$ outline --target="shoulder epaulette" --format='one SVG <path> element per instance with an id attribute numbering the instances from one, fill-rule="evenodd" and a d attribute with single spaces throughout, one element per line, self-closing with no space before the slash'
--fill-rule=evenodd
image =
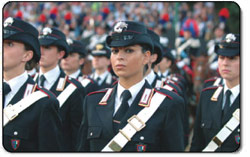
<path id="1" fill-rule="evenodd" d="M 35 88 L 40 91 L 47 95 L 49 99 L 50 97 L 50 95 L 43 89 L 36 85 Z M 53 94 L 55 93 L 50 92 L 55 96 L 55 97 L 57 96 Z"/>
<path id="2" fill-rule="evenodd" d="M 116 81 L 111 85 L 113 86 L 117 84 L 118 82 L 118 80 Z"/>
<path id="3" fill-rule="evenodd" d="M 79 81 L 73 78 L 67 77 L 66 80 L 67 82 L 72 84 L 77 87 L 77 86 L 72 80 L 76 81 L 80 83 Z"/>
<path id="4" fill-rule="evenodd" d="M 154 91 L 164 95 L 172 100 L 173 98 L 166 93 L 165 94 L 162 90 L 161 92 L 161 88 L 154 88 Z M 167 91 L 166 89 L 165 91 Z"/>
<path id="5" fill-rule="evenodd" d="M 107 92 L 108 88 L 103 89 L 98 91 L 91 92 L 88 94 L 87 95 L 89 96 L 95 94 L 103 93 Z"/>
<path id="6" fill-rule="evenodd" d="M 165 85 L 166 85 L 172 88 L 173 89 L 166 88 L 167 90 L 174 91 L 176 93 L 178 93 L 176 89 L 172 86 L 170 84 L 166 83 Z"/>
<path id="7" fill-rule="evenodd" d="M 214 77 L 212 78 L 210 78 L 204 81 L 205 83 L 209 82 L 214 81 L 218 78 Z"/>
<path id="8" fill-rule="evenodd" d="M 208 87 L 202 90 L 202 92 L 207 90 L 211 90 L 216 89 L 221 86 L 210 86 L 212 87 Z"/>

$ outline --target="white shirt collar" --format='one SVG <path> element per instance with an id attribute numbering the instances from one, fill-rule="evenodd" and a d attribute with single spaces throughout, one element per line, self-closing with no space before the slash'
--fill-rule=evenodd
<path id="1" fill-rule="evenodd" d="M 224 85 L 224 89 L 223 94 L 226 95 L 226 91 L 229 90 L 232 92 L 231 97 L 230 95 L 230 100 L 231 104 L 232 106 L 232 104 L 235 100 L 239 94 L 240 92 L 240 84 L 239 84 L 236 86 L 230 89 L 227 87 L 226 82 Z M 224 95 L 223 105 L 224 106 L 225 101 L 225 97 Z"/>
<path id="2" fill-rule="evenodd" d="M 44 75 L 46 79 L 44 83 L 44 86 L 43 87 L 49 90 L 50 89 L 51 89 L 53 85 L 54 85 L 56 81 L 59 77 L 61 72 L 59 67 L 58 64 L 55 68 L 45 73 Z M 39 79 L 40 77 L 43 73 L 41 72 L 41 68 L 39 74 Z"/>
<path id="3" fill-rule="evenodd" d="M 37 73 L 36 68 L 31 69 L 33 70 L 27 71 L 27 72 L 30 76 L 35 75 Z"/>
<path id="4" fill-rule="evenodd" d="M 149 83 L 151 86 L 154 80 L 155 80 L 156 76 L 153 70 L 151 70 L 151 72 L 146 76 L 145 77 L 145 78 Z"/>
<path id="5" fill-rule="evenodd" d="M 24 73 L 8 81 L 4 81 L 8 83 L 11 89 L 11 92 L 17 93 L 17 92 L 21 87 L 27 80 L 28 79 L 28 75 L 26 71 Z"/>
<path id="6" fill-rule="evenodd" d="M 44 75 L 46 79 L 46 82 L 47 80 L 50 84 L 54 82 L 55 82 L 60 75 L 60 69 L 58 65 L 55 67 L 55 68 L 45 73 Z M 39 77 L 43 74 L 44 73 L 42 73 L 40 68 Z"/>
<path id="7" fill-rule="evenodd" d="M 76 79 L 77 79 L 77 78 L 81 72 L 79 68 L 77 71 L 69 75 L 69 77 Z"/>
<path id="8" fill-rule="evenodd" d="M 108 71 L 105 71 L 103 74 L 99 75 L 95 72 L 94 75 L 94 80 L 98 80 L 97 79 L 99 76 L 100 80 L 99 82 L 103 82 L 103 81 L 109 73 Z"/>
<path id="9" fill-rule="evenodd" d="M 225 94 L 228 89 L 232 92 L 232 95 L 235 99 L 237 97 L 240 92 L 240 85 L 239 84 L 236 86 L 230 89 L 228 88 L 226 84 L 224 84 L 224 96 Z"/>
<path id="10" fill-rule="evenodd" d="M 130 106 L 134 100 L 138 93 L 141 89 L 145 83 L 145 79 L 142 79 L 142 80 L 128 89 L 130 92 L 132 96 L 131 99 L 130 98 L 128 102 L 129 106 Z M 122 92 L 126 89 L 119 84 L 121 83 L 118 83 L 117 90 L 117 96 L 120 102 L 121 100 L 121 96 Z"/>
<path id="11" fill-rule="evenodd" d="M 168 76 L 169 70 L 168 68 L 166 71 L 161 74 L 165 77 L 167 77 Z"/>
<path id="12" fill-rule="evenodd" d="M 4 106 L 6 106 L 16 94 L 19 90 L 24 84 L 27 80 L 28 79 L 28 75 L 26 71 L 24 73 L 8 81 L 4 81 L 6 80 L 3 81 L 9 84 L 7 85 L 9 85 L 11 89 L 10 93 L 7 94 L 5 98 L 5 102 Z"/>

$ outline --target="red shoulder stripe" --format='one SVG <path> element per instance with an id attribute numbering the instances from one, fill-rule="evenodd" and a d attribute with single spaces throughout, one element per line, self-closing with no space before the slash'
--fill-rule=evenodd
<path id="1" fill-rule="evenodd" d="M 42 89 L 37 86 L 36 87 L 37 89 L 44 93 L 48 96 L 49 99 L 50 97 L 50 95 Z M 52 92 L 51 91 L 51 93 L 52 93 Z M 53 94 L 54 94 L 54 93 L 53 92 Z M 56 97 L 56 96 L 55 95 L 55 97 Z"/>
<path id="2" fill-rule="evenodd" d="M 208 90 L 216 89 L 220 86 L 211 86 L 213 87 L 208 87 L 202 90 L 202 92 Z"/>
<path id="3" fill-rule="evenodd" d="M 103 93 L 107 92 L 107 90 L 103 90 L 101 91 L 97 91 L 91 92 L 88 94 L 87 95 L 89 96 L 94 94 Z"/>
<path id="4" fill-rule="evenodd" d="M 154 90 L 154 91 L 159 93 L 163 95 L 164 95 L 172 100 L 173 98 L 170 96 L 155 89 Z"/>
<path id="5" fill-rule="evenodd" d="M 211 81 L 215 81 L 217 79 L 215 78 L 210 78 L 212 79 L 208 79 L 204 81 L 204 83 L 211 82 Z"/>
<path id="6" fill-rule="evenodd" d="M 73 82 L 69 80 L 69 76 L 68 78 L 67 76 L 66 81 L 72 84 L 76 87 L 77 87 L 77 85 L 73 83 Z M 79 81 L 73 78 L 70 79 L 73 79 L 79 82 L 80 83 Z"/>
<path id="7" fill-rule="evenodd" d="M 118 83 L 118 79 L 117 81 L 116 81 L 111 85 L 113 86 Z"/>

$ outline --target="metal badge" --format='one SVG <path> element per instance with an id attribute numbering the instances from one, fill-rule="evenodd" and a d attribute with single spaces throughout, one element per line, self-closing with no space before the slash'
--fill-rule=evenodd
<path id="1" fill-rule="evenodd" d="M 73 40 L 69 38 L 66 39 L 68 40 L 66 40 L 68 45 L 69 45 L 73 44 Z"/>
<path id="2" fill-rule="evenodd" d="M 14 20 L 12 17 L 8 17 L 4 22 L 4 27 L 5 27 L 9 26 L 13 24 Z"/>
<path id="3" fill-rule="evenodd" d="M 228 44 L 229 43 L 236 40 L 236 38 L 234 34 L 230 33 L 226 35 L 225 40 Z"/>
<path id="4" fill-rule="evenodd" d="M 119 22 L 118 21 L 114 27 L 114 32 L 119 33 L 120 33 L 126 28 L 127 29 L 128 24 L 124 23 L 126 22 L 120 21 Z"/>
<path id="5" fill-rule="evenodd" d="M 42 30 L 43 34 L 42 32 L 43 35 L 47 35 L 52 33 L 52 29 L 48 27 L 46 27 Z"/>

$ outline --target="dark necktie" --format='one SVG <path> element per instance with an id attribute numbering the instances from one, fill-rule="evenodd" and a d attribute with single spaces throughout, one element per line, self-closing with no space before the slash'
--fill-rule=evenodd
<path id="1" fill-rule="evenodd" d="M 5 97 L 11 90 L 10 86 L 5 82 L 3 82 L 4 86 L 3 95 L 4 93 L 3 98 L 3 109 L 4 107 L 5 101 Z"/>
<path id="2" fill-rule="evenodd" d="M 44 83 L 46 79 L 44 75 L 41 75 L 39 79 L 40 81 L 40 86 L 43 87 L 44 85 Z"/>
<path id="3" fill-rule="evenodd" d="M 96 80 L 98 85 L 100 85 L 100 82 L 101 78 L 99 77 L 98 76 Z"/>
<path id="4" fill-rule="evenodd" d="M 114 122 L 114 131 L 117 132 L 118 130 L 118 126 L 120 122 L 125 115 L 129 107 L 128 101 L 131 97 L 131 92 L 130 94 L 129 90 L 124 90 L 122 94 L 121 93 L 122 100 L 121 104 L 118 110 L 113 118 Z"/>
<path id="5" fill-rule="evenodd" d="M 230 97 L 232 93 L 230 90 L 227 90 L 226 93 L 226 100 L 223 111 L 223 118 L 229 110 L 231 102 L 230 101 Z"/>

